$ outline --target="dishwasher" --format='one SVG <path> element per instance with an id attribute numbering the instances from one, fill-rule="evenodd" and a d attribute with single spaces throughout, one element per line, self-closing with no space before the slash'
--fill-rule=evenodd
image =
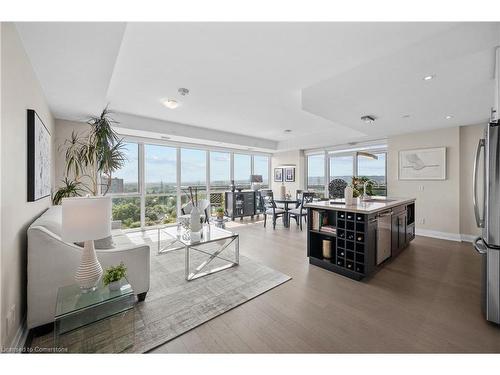
<path id="1" fill-rule="evenodd" d="M 379 265 L 384 261 L 391 256 L 391 234 L 392 214 L 392 210 L 387 211 L 383 211 L 377 215 L 377 250 L 376 252 L 377 256 L 377 260 L 376 264 Z"/>

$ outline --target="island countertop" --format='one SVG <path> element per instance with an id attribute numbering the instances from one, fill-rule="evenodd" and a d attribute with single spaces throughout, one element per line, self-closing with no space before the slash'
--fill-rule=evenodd
<path id="1" fill-rule="evenodd" d="M 316 208 L 330 210 L 335 210 L 359 213 L 370 214 L 409 203 L 414 202 L 417 198 L 402 198 L 382 197 L 376 196 L 366 200 L 357 199 L 355 198 L 353 205 L 347 205 L 341 200 L 336 200 L 330 199 L 326 201 L 311 202 L 305 205 L 305 207 Z M 336 203 L 329 203 L 334 202 Z"/>

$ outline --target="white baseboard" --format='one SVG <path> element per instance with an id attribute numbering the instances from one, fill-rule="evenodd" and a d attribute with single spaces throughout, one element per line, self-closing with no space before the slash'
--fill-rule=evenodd
<path id="1" fill-rule="evenodd" d="M 459 242 L 471 242 L 478 236 L 469 234 L 460 234 L 445 232 L 436 231 L 416 228 L 415 230 L 415 234 L 421 236 L 429 237 L 433 238 L 449 240 Z"/>
<path id="2" fill-rule="evenodd" d="M 449 240 L 458 242 L 462 242 L 462 238 L 460 234 L 454 233 L 444 232 L 429 230 L 425 229 L 415 228 L 415 234 L 421 236 Z"/>
<path id="3" fill-rule="evenodd" d="M 472 243 L 473 241 L 477 236 L 478 235 L 465 234 L 461 234 L 461 238 L 462 242 L 468 242 Z"/>
<path id="4" fill-rule="evenodd" d="M 28 335 L 29 329 L 28 331 L 27 325 L 26 318 L 24 318 L 13 339 L 10 345 L 10 349 L 11 348 L 21 349 L 25 347 Z M 20 353 L 23 351 L 21 350 L 20 350 L 16 353 Z"/>

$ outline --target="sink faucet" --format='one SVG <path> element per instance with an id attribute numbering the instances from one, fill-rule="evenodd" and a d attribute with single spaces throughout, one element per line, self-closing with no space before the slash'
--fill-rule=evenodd
<path id="1" fill-rule="evenodd" d="M 366 193 L 366 189 L 367 185 L 371 183 L 372 184 L 376 184 L 377 188 L 379 185 L 376 181 L 370 180 L 368 180 L 363 183 L 363 191 L 362 200 L 369 199 L 369 197 Z"/>

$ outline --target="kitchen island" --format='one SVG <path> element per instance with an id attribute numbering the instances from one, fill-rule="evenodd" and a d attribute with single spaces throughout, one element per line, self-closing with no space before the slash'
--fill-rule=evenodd
<path id="1" fill-rule="evenodd" d="M 353 205 L 346 205 L 340 200 L 333 200 L 314 202 L 305 205 L 308 209 L 307 252 L 310 264 L 315 265 L 351 278 L 357 280 L 370 276 L 386 261 L 397 256 L 415 237 L 415 198 L 398 198 L 372 197 L 364 200 L 357 199 Z"/>

